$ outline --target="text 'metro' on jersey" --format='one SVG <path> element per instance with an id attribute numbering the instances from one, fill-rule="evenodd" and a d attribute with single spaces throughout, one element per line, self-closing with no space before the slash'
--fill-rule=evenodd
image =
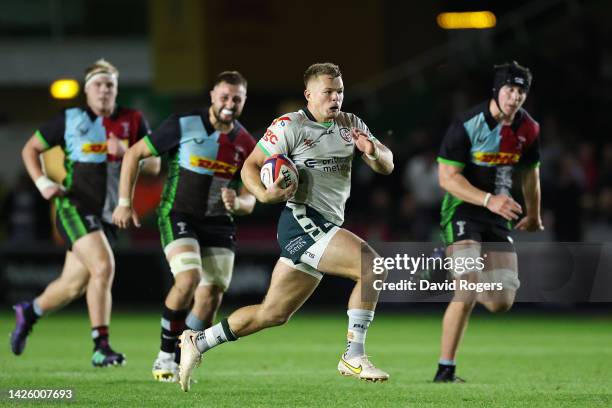
<path id="1" fill-rule="evenodd" d="M 196 217 L 227 216 L 228 214 L 221 199 L 221 187 L 227 187 L 232 179 L 239 176 L 239 171 L 244 162 L 255 146 L 255 140 L 250 134 L 238 121 L 234 121 L 234 128 L 228 133 L 221 133 L 215 129 L 208 119 L 208 108 L 180 115 L 173 114 L 167 119 L 149 136 L 144 138 L 152 153 L 157 156 L 167 152 L 169 156 L 169 172 L 158 211 L 164 216 L 174 212 L 188 214 Z"/>
<path id="2" fill-rule="evenodd" d="M 539 165 L 539 125 L 524 109 L 520 109 L 510 125 L 499 124 L 489 112 L 489 102 L 487 101 L 472 109 L 451 124 L 444 138 L 438 157 L 438 162 L 463 168 L 462 175 L 477 188 L 493 194 L 504 194 L 509 195 L 512 187 L 512 175 L 516 167 L 534 167 Z M 450 218 L 459 205 L 472 212 L 474 216 L 484 215 L 489 210 L 466 203 L 447 193 L 442 206 L 443 225 L 445 218 Z"/>

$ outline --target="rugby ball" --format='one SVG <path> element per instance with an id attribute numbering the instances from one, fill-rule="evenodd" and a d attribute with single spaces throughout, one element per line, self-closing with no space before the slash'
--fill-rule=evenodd
<path id="1" fill-rule="evenodd" d="M 293 161 L 283 154 L 275 154 L 270 157 L 264 162 L 260 172 L 260 177 L 263 184 L 267 188 L 280 176 L 282 176 L 282 180 L 280 184 L 281 188 L 286 188 L 293 184 L 298 184 L 298 171 Z"/>

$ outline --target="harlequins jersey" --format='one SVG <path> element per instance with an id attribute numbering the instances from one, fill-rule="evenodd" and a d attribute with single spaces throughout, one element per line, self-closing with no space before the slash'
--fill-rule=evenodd
<path id="1" fill-rule="evenodd" d="M 107 138 L 113 135 L 128 147 L 148 133 L 148 127 L 141 113 L 135 110 L 118 107 L 109 117 L 98 116 L 89 109 L 73 108 L 67 109 L 37 130 L 36 135 L 46 148 L 60 144 L 65 154 L 65 167 L 67 174 L 63 182 L 68 192 L 67 196 L 78 209 L 95 214 L 102 214 L 103 208 L 108 207 L 109 214 L 116 206 L 116 193 L 119 171 L 120 159 L 107 154 Z"/>
<path id="2" fill-rule="evenodd" d="M 462 174 L 473 185 L 479 189 L 494 194 L 504 194 L 509 195 L 512 187 L 512 176 L 516 167 L 533 167 L 539 165 L 539 124 L 523 109 L 519 109 L 511 125 L 502 125 L 495 120 L 489 110 L 489 102 L 487 101 L 472 109 L 452 123 L 445 136 L 438 157 L 438 162 L 463 168 Z M 503 218 L 492 213 L 483 207 L 466 203 L 446 192 L 442 207 L 442 226 L 448 222 L 459 207 L 469 216 L 489 219 L 492 215 L 500 222 L 506 222 Z"/>
<path id="3" fill-rule="evenodd" d="M 239 176 L 239 171 L 255 145 L 255 140 L 250 134 L 238 121 L 234 121 L 234 128 L 228 133 L 222 133 L 216 130 L 208 119 L 208 108 L 181 115 L 172 115 L 167 119 L 145 140 L 154 155 L 169 153 L 169 172 L 158 211 L 160 215 L 166 216 L 172 212 L 185 213 L 199 218 L 229 215 L 221 199 L 221 187 L 227 187 L 232 179 Z"/>

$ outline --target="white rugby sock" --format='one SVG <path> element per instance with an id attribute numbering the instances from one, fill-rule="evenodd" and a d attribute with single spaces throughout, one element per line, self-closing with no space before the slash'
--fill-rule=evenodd
<path id="1" fill-rule="evenodd" d="M 232 332 L 226 319 L 223 319 L 222 321 L 198 333 L 196 340 L 196 346 L 201 353 L 203 353 L 212 348 L 229 341 L 234 341 L 238 339 Z"/>
<path id="2" fill-rule="evenodd" d="M 365 350 L 364 346 L 366 338 L 367 330 L 374 317 L 374 311 L 362 309 L 350 309 L 346 312 L 349 318 L 347 338 L 347 346 L 344 354 L 344 358 L 350 358 L 363 355 L 365 354 Z"/>

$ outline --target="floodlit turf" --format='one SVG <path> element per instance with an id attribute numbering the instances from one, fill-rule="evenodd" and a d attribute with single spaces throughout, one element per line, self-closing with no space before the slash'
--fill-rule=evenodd
<path id="1" fill-rule="evenodd" d="M 121 311 L 113 314 L 112 345 L 127 355 L 128 363 L 125 367 L 97 369 L 90 366 L 91 345 L 87 315 L 69 312 L 58 313 L 42 320 L 36 326 L 23 356 L 13 357 L 8 346 L 8 336 L 13 325 L 12 314 L 0 313 L 0 333 L 5 344 L 0 350 L 0 384 L 3 394 L 0 406 L 59 406 L 58 404 L 14 403 L 6 399 L 6 389 L 72 388 L 75 393 L 75 401 L 69 406 L 189 407 L 292 406 L 357 407 L 409 406 L 414 407 L 470 407 L 509 406 L 584 407 L 612 405 L 612 319 L 602 317 L 560 316 L 509 314 L 502 316 L 475 315 L 471 323 L 461 353 L 458 373 L 468 380 L 467 384 L 431 384 L 437 358 L 440 318 L 438 314 L 417 315 L 379 314 L 369 332 L 367 349 L 373 362 L 388 371 L 392 378 L 386 383 L 366 383 L 339 375 L 335 368 L 343 347 L 346 321 L 340 308 L 336 313 L 299 314 L 286 326 L 269 330 L 221 347 L 207 353 L 201 367 L 194 373 L 198 382 L 189 393 L 183 393 L 177 384 L 155 383 L 151 374 L 151 366 L 159 345 L 159 316 L 153 313 L 129 314 Z"/>

